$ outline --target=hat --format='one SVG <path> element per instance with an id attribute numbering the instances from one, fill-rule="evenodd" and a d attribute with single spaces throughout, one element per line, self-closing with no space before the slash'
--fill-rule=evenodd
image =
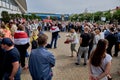
<path id="1" fill-rule="evenodd" d="M 12 40 L 9 38 L 3 38 L 1 44 L 5 44 L 9 46 L 12 46 L 14 44 Z"/>

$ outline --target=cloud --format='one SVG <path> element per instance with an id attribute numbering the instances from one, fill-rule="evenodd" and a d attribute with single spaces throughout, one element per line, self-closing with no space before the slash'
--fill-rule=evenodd
<path id="1" fill-rule="evenodd" d="M 85 12 L 83 11 L 87 8 L 88 11 L 93 11 L 91 12 L 95 11 L 99 11 L 103 10 L 102 11 L 111 9 L 115 8 L 115 7 L 120 5 L 120 0 L 27 0 L 28 8 L 28 12 L 41 12 L 45 13 L 43 12 L 48 13 L 80 13 Z"/>

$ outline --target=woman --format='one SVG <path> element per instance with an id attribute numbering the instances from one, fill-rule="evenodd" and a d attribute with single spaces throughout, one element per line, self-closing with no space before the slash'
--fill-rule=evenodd
<path id="1" fill-rule="evenodd" d="M 104 38 L 101 33 L 101 29 L 100 28 L 96 28 L 95 31 L 95 36 L 93 42 L 93 47 L 92 51 L 95 49 L 97 44 L 100 39 L 104 39 Z"/>
<path id="2" fill-rule="evenodd" d="M 24 30 L 24 26 L 20 24 L 19 26 L 18 24 L 18 30 L 15 32 L 14 37 L 14 42 L 16 47 L 20 53 L 20 59 L 21 65 L 23 69 L 26 69 L 27 67 L 25 64 L 25 56 L 27 52 L 27 50 L 29 46 L 29 39 L 27 34 Z"/>
<path id="3" fill-rule="evenodd" d="M 37 29 L 34 29 L 30 38 L 30 41 L 32 45 L 32 47 L 31 45 L 32 49 L 36 49 L 38 46 L 37 41 L 38 37 L 38 33 Z"/>
<path id="4" fill-rule="evenodd" d="M 108 45 L 108 41 L 104 39 L 100 39 L 98 42 L 96 49 L 92 52 L 89 62 L 89 68 L 90 74 L 89 72 L 90 78 L 90 80 L 108 80 L 107 77 L 108 73 L 109 74 L 111 66 L 111 62 L 112 58 L 109 54 L 106 53 L 107 45 Z"/>
<path id="5" fill-rule="evenodd" d="M 71 34 L 70 38 L 71 42 L 71 57 L 73 57 L 73 52 L 74 50 L 77 54 L 77 52 L 75 48 L 77 43 L 79 43 L 78 37 L 77 34 L 74 29 L 72 29 L 70 30 Z"/>
<path id="6" fill-rule="evenodd" d="M 5 24 L 3 21 L 0 27 L 0 31 L 4 34 L 4 38 L 8 38 L 12 39 L 12 37 L 11 33 L 9 29 L 6 29 Z"/>

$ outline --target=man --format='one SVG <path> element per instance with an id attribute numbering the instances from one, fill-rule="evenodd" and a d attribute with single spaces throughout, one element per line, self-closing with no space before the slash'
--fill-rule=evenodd
<path id="1" fill-rule="evenodd" d="M 108 43 L 107 53 L 111 55 L 112 57 L 112 48 L 115 44 L 115 43 L 117 40 L 114 34 L 114 28 L 112 26 L 110 29 L 110 32 L 106 38 L 108 40 L 109 44 Z"/>
<path id="2" fill-rule="evenodd" d="M 38 41 L 39 47 L 40 48 L 34 49 L 32 50 L 31 53 L 29 60 L 29 70 L 33 80 L 51 80 L 52 78 L 52 69 L 51 68 L 55 66 L 55 59 L 51 52 L 49 52 L 49 51 L 45 49 L 45 45 L 46 47 L 48 37 L 44 34 L 43 35 L 39 35 Z"/>
<path id="3" fill-rule="evenodd" d="M 3 49 L 1 48 L 1 44 L 2 38 L 1 38 L 0 39 L 0 80 L 4 79 L 3 78 L 3 69 L 4 57 L 5 54 Z M 1 32 L 0 32 L 0 34 L 3 34 Z M 1 35 L 0 36 L 1 37 L 3 37 Z"/>
<path id="4" fill-rule="evenodd" d="M 81 34 L 80 39 L 80 46 L 78 52 L 77 63 L 74 64 L 79 65 L 80 65 L 80 62 L 82 54 L 84 54 L 84 65 L 88 64 L 87 63 L 88 56 L 89 44 L 90 40 L 90 36 L 88 32 L 89 31 L 89 27 L 87 26 L 85 26 L 84 28 L 84 32 L 85 33 Z"/>
<path id="5" fill-rule="evenodd" d="M 115 52 L 114 56 L 117 57 L 118 55 L 119 50 L 120 52 L 120 28 L 118 28 L 118 31 L 115 35 L 116 39 L 115 46 Z"/>
<path id="6" fill-rule="evenodd" d="M 59 29 L 57 24 L 55 24 L 55 25 L 51 27 L 50 31 L 52 32 L 52 38 L 50 46 L 51 44 L 51 49 L 54 41 L 54 48 L 57 48 L 57 42 L 59 35 L 60 30 Z"/>
<path id="7" fill-rule="evenodd" d="M 12 40 L 9 38 L 3 38 L 2 43 L 1 41 L 1 46 L 4 50 L 5 49 L 6 52 L 4 53 L 6 53 L 4 59 L 4 80 L 20 80 L 20 63 L 19 65 L 20 56 L 18 51 L 14 46 Z"/>

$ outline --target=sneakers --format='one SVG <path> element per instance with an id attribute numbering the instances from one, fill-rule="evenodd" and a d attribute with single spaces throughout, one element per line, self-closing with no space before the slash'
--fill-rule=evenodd
<path id="1" fill-rule="evenodd" d="M 85 66 L 88 64 L 86 63 L 82 64 Z M 75 63 L 77 65 L 81 65 L 79 63 Z"/>
<path id="2" fill-rule="evenodd" d="M 82 65 L 86 66 L 88 64 L 85 63 Z"/>
<path id="3" fill-rule="evenodd" d="M 81 65 L 79 63 L 75 63 L 77 65 Z"/>
<path id="4" fill-rule="evenodd" d="M 119 55 L 115 54 L 114 53 L 114 57 L 117 57 Z"/>

